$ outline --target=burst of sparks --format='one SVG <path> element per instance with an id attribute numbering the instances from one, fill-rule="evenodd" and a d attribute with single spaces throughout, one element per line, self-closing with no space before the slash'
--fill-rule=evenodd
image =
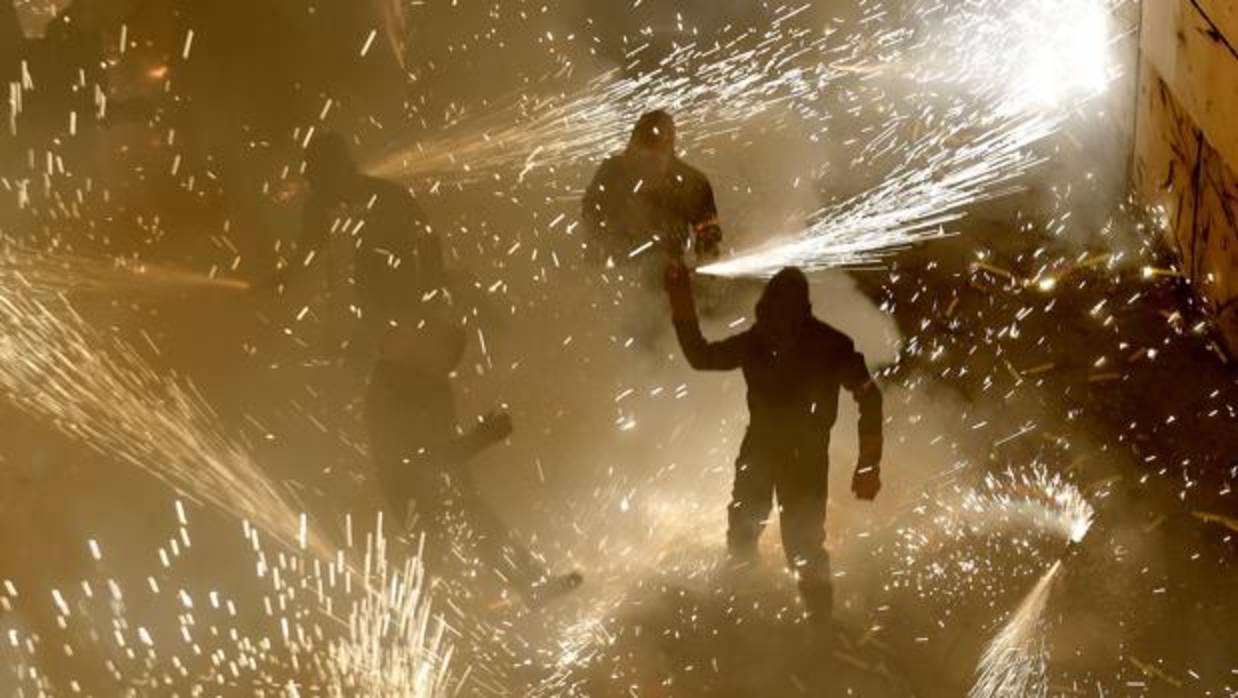
<path id="1" fill-rule="evenodd" d="M 1006 120 L 983 128 L 979 136 L 972 134 L 973 124 L 951 127 L 943 133 L 926 138 L 908 153 L 909 163 L 873 189 L 849 201 L 819 212 L 817 222 L 788 241 L 779 242 L 697 269 L 701 274 L 726 277 L 769 277 L 785 266 L 798 266 L 807 271 L 871 264 L 910 245 L 948 235 L 943 226 L 964 217 L 963 208 L 1016 190 L 1015 182 L 1044 160 L 1028 152 L 1027 148 L 1054 133 L 1060 121 L 1051 117 L 1032 115 Z M 971 141 L 952 149 L 941 144 L 961 137 Z"/>
<path id="2" fill-rule="evenodd" d="M 0 287 L 18 289 L 23 293 L 47 300 L 63 295 L 81 293 L 135 296 L 156 296 L 169 290 L 191 288 L 216 288 L 230 290 L 244 290 L 250 288 L 246 282 L 125 259 L 102 260 L 94 257 L 56 252 L 43 252 L 8 241 L 0 246 Z"/>
<path id="3" fill-rule="evenodd" d="M 1038 464 L 1027 475 L 1017 475 L 1009 471 L 1001 475 L 986 474 L 983 489 L 970 491 L 963 500 L 962 509 L 968 515 L 983 519 L 1013 519 L 1050 531 L 1066 542 L 1080 543 L 1093 523 L 1095 511 L 1079 489 L 1059 474 L 1050 474 L 1047 468 Z"/>
<path id="4" fill-rule="evenodd" d="M 996 698 L 1004 696 L 1027 696 L 1043 698 L 1048 695 L 1047 667 L 1048 657 L 1044 612 L 1054 583 L 1064 563 L 1059 559 L 1047 570 L 1001 630 L 985 649 L 980 662 L 977 681 L 969 694 L 970 698 Z M 1048 529 L 1068 542 L 1080 544 L 1093 523 L 1095 511 L 1079 490 L 1058 475 L 1050 475 L 1043 467 L 1035 468 L 1030 477 L 1006 480 L 1014 486 L 1005 488 L 1000 478 L 986 477 L 984 493 L 971 493 L 964 504 L 964 509 L 974 514 L 986 515 L 999 510 L 1019 519 Z"/>
<path id="5" fill-rule="evenodd" d="M 929 135 L 905 142 L 887 126 L 865 147 L 865 157 L 895 153 L 904 163 L 878 186 L 843 203 L 819 210 L 803 231 L 699 270 L 707 275 L 768 277 L 787 264 L 813 269 L 872 264 L 906 246 L 947 235 L 944 226 L 961 218 L 966 207 L 1019 190 L 1018 181 L 1046 159 L 1031 152 L 1034 146 L 1058 132 L 1078 103 L 1104 91 L 1114 76 L 1108 48 L 1113 39 L 1107 15 L 1126 0 L 991 0 L 944 13 L 941 3 L 914 5 L 911 13 L 946 40 L 923 42 L 905 26 L 891 25 L 879 10 L 861 22 L 865 32 L 834 39 L 789 31 L 783 23 L 804 8 L 785 11 L 765 33 L 747 32 L 716 46 L 679 46 L 657 69 L 629 78 L 614 70 L 563 96 L 539 99 L 523 96 L 516 105 L 461 124 L 445 137 L 398 150 L 370 167 L 379 175 L 440 180 L 452 173 L 467 178 L 516 171 L 520 182 L 536 168 L 554 169 L 600 159 L 620 147 L 629 125 L 647 108 L 668 108 L 675 114 L 690 146 L 737 133 L 743 124 L 760 120 L 763 128 L 778 129 L 795 117 L 819 135 L 828 132 L 832 109 L 821 102 L 845 76 L 896 73 L 905 81 L 938 92 L 958 92 L 943 110 L 930 106 L 928 97 L 914 115 L 887 117 L 894 126 L 915 121 L 931 126 Z M 848 89 L 842 108 L 850 111 L 861 97 Z M 872 101 L 888 100 L 889 94 L 873 89 Z"/>
<path id="6" fill-rule="evenodd" d="M 906 559 L 929 579 L 920 586 L 939 594 L 974 596 L 977 590 L 994 590 L 978 582 L 977 573 L 998 571 L 991 568 L 993 555 L 981 555 L 979 561 L 962 545 L 968 541 L 997 537 L 995 545 L 1003 548 L 1013 545 L 1024 564 L 1034 558 L 1035 547 L 1021 541 L 1026 533 L 1046 533 L 1054 540 L 1070 544 L 1080 543 L 1094 522 L 1095 510 L 1078 488 L 1059 474 L 1051 474 L 1043 464 L 1036 464 L 1027 470 L 987 474 L 979 486 L 960 490 L 946 486 L 946 492 L 931 496 L 940 513 L 931 516 L 924 530 L 903 532 Z M 1041 577 L 984 651 L 979 664 L 977 680 L 970 694 L 971 698 L 997 698 L 1005 696 L 1047 696 L 1047 649 L 1045 611 L 1054 582 L 1062 569 L 1063 561 L 1059 556 Z"/>
<path id="7" fill-rule="evenodd" d="M 1057 559 L 1061 544 L 1080 543 L 1092 524 L 1095 511 L 1079 489 L 1061 475 L 1051 474 L 1045 465 L 1037 463 L 1029 468 L 986 475 L 978 486 L 960 487 L 951 476 L 925 495 L 925 501 L 914 508 L 916 512 L 926 517 L 922 523 L 898 527 L 899 557 L 909 570 L 902 583 L 914 584 L 918 592 L 953 598 L 965 598 L 980 593 L 990 595 L 996 590 L 981 581 L 987 578 L 1043 569 L 1043 563 Z M 1007 559 L 1012 551 L 1018 553 L 1013 567 Z M 976 545 L 988 547 L 986 554 L 976 554 Z M 1032 545 L 1037 539 L 1044 545 Z"/>
<path id="8" fill-rule="evenodd" d="M 299 515 L 242 446 L 219 430 L 217 417 L 192 384 L 156 372 L 131 345 L 95 331 L 65 300 L 42 302 L 20 284 L 6 288 L 0 300 L 0 389 L 12 403 L 100 453 L 138 467 L 196 500 L 248 518 L 292 546 L 310 544 L 324 554 L 327 550 L 317 533 L 307 538 L 302 532 Z"/>
<path id="9" fill-rule="evenodd" d="M 1038 581 L 1007 622 L 985 649 L 981 659 L 976 683 L 968 694 L 970 698 L 1001 698 L 1017 696 L 1021 698 L 1043 698 L 1048 695 L 1047 667 L 1048 663 L 1046 640 L 1044 634 L 1044 613 L 1054 582 L 1063 566 L 1059 560 Z"/>
<path id="10" fill-rule="evenodd" d="M 643 111 L 660 108 L 672 111 L 688 148 L 734 133 L 746 122 L 762 118 L 770 128 L 786 122 L 793 113 L 818 121 L 828 117 L 813 104 L 836 77 L 846 72 L 835 64 L 851 54 L 852 44 L 833 50 L 825 38 L 787 29 L 783 24 L 800 11 L 792 10 L 781 14 L 766 32 L 744 31 L 715 45 L 688 44 L 675 49 L 657 68 L 629 78 L 616 68 L 588 81 L 584 86 L 560 96 L 538 98 L 522 95 L 513 105 L 455 125 L 446 136 L 400 148 L 370 165 L 372 174 L 410 181 L 425 177 L 467 178 L 516 171 L 520 181 L 535 169 L 560 167 L 599 160 L 623 146 L 632 125 Z"/>
<path id="11" fill-rule="evenodd" d="M 453 648 L 446 638 L 446 626 L 434 616 L 420 552 L 399 565 L 389 558 L 389 543 L 380 530 L 367 535 L 359 570 L 356 550 L 344 549 L 331 561 L 289 553 L 284 546 L 273 552 L 264 549 L 258 528 L 245 526 L 245 544 L 254 556 L 258 586 L 264 589 L 260 609 L 244 584 L 203 591 L 191 574 L 179 575 L 181 561 L 193 553 L 187 520 L 183 519 L 181 529 L 161 553 L 162 568 L 137 589 L 106 576 L 106 562 L 97 542 L 91 541 L 92 554 L 100 568 L 80 584 L 80 594 L 69 588 L 50 590 L 58 623 L 72 632 L 79 621 L 100 629 L 109 614 L 113 633 L 78 632 L 74 651 L 88 664 L 78 670 L 109 675 L 114 683 L 140 690 L 183 690 L 193 695 L 225 686 L 250 691 L 250 695 L 315 696 L 361 695 L 382 698 L 439 698 L 449 694 Z M 20 683 L 40 690 L 48 690 L 48 677 L 39 670 L 41 656 L 59 651 L 36 634 L 10 628 L 8 641 L 21 652 L 23 666 L 16 667 Z M 6 580 L 0 588 L 0 608 L 40 614 L 38 597 Z M 176 619 L 175 627 L 153 624 L 152 608 Z"/>
<path id="12" fill-rule="evenodd" d="M 945 126 L 903 148 L 903 164 L 876 187 L 841 204 L 816 212 L 815 221 L 800 233 L 699 269 L 702 274 L 732 277 L 769 277 L 784 266 L 799 266 L 807 270 L 869 265 L 907 246 L 947 235 L 943 226 L 964 217 L 966 208 L 1019 190 L 1018 181 L 1047 159 L 1034 153 L 1034 147 L 1059 131 L 1080 102 L 1102 93 L 1112 79 L 1108 49 L 1112 39 L 1106 15 L 1114 3 L 1091 0 L 1040 0 L 1031 3 L 994 1 L 974 5 L 943 19 L 943 33 L 951 38 L 944 56 L 933 52 L 922 66 L 909 72 L 914 80 L 948 89 L 953 86 L 965 90 L 961 106 L 947 110 Z M 932 110 L 925 109 L 924 122 L 932 122 Z"/>

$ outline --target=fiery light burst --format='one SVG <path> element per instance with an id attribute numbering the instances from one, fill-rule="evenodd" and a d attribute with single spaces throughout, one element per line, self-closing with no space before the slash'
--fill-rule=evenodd
<path id="1" fill-rule="evenodd" d="M 1048 670 L 1044 612 L 1055 580 L 1062 566 L 1060 559 L 1041 578 L 1004 626 L 985 649 L 980 662 L 977 681 L 969 693 L 969 698 L 999 698 L 1007 696 L 1017 696 L 1031 698 L 1043 698 L 1049 694 Z"/>
<path id="2" fill-rule="evenodd" d="M 68 294 L 99 294 L 150 297 L 181 289 L 217 289 L 237 291 L 249 289 L 247 282 L 158 265 L 154 265 L 123 258 L 104 260 L 95 257 L 57 252 L 45 252 L 11 242 L 0 243 L 0 287 L 20 290 L 23 294 L 49 300 Z"/>
<path id="3" fill-rule="evenodd" d="M 1026 149 L 1055 132 L 1060 122 L 1052 117 L 1031 115 L 1004 120 L 983 128 L 980 136 L 973 134 L 974 124 L 947 127 L 944 131 L 925 138 L 908 151 L 909 164 L 894 172 L 875 188 L 844 203 L 820 211 L 818 221 L 794 237 L 697 269 L 700 274 L 725 277 L 769 277 L 785 266 L 798 266 L 807 271 L 872 264 L 906 246 L 949 235 L 943 226 L 964 217 L 964 207 L 1018 190 L 1017 180 L 1044 160 Z M 952 149 L 942 145 L 946 142 L 962 139 L 965 145 Z"/>
<path id="4" fill-rule="evenodd" d="M 319 536 L 307 530 L 301 517 L 243 447 L 219 430 L 217 415 L 190 382 L 156 372 L 131 345 L 95 330 L 63 299 L 43 302 L 21 285 L 8 287 L 0 298 L 0 390 L 15 405 L 103 455 L 138 467 L 195 500 L 247 518 L 292 546 L 311 544 L 321 555 L 330 552 Z"/>
<path id="5" fill-rule="evenodd" d="M 103 546 L 90 540 L 98 570 L 74 588 L 54 589 L 41 598 L 6 581 L 0 587 L 0 607 L 21 614 L 52 603 L 58 623 L 73 635 L 74 652 L 87 664 L 79 669 L 131 690 L 199 694 L 227 689 L 255 695 L 403 698 L 438 698 L 450 695 L 452 648 L 446 637 L 446 626 L 432 614 L 428 584 L 418 554 L 399 564 L 389 558 L 389 544 L 380 530 L 365 537 L 364 551 L 342 548 L 332 561 L 298 555 L 281 546 L 272 552 L 263 547 L 259 529 L 245 525 L 245 542 L 254 559 L 255 579 L 228 579 L 225 588 L 202 589 L 200 573 L 182 569 L 194 551 L 184 507 L 176 503 L 181 528 L 159 555 L 165 564 L 138 586 L 129 587 L 108 575 Z M 20 657 L 16 669 L 20 684 L 39 691 L 51 690 L 53 678 L 39 669 L 49 654 L 63 650 L 16 626 L 8 631 L 9 648 Z M 89 691 L 101 690 L 102 686 L 85 685 Z M 110 625 L 112 633 L 97 632 Z"/>
<path id="6" fill-rule="evenodd" d="M 997 475 L 987 474 L 982 489 L 969 491 L 964 498 L 961 510 L 967 516 L 983 521 L 999 520 L 1019 523 L 1047 531 L 1070 543 L 1080 543 L 1093 523 L 1095 513 L 1093 507 L 1076 487 L 1059 474 L 1052 474 L 1043 466 L 1037 465 L 1028 475 L 1017 475 L 1010 471 Z"/>
<path id="7" fill-rule="evenodd" d="M 715 45 L 688 44 L 675 49 L 656 69 L 631 77 L 616 68 L 588 81 L 583 87 L 545 98 L 521 94 L 512 104 L 451 125 L 444 136 L 401 146 L 369 165 L 373 174 L 410 181 L 428 179 L 432 182 L 502 177 L 515 171 L 519 182 L 538 169 L 554 170 L 600 160 L 623 146 L 630 128 L 642 112 L 655 107 L 671 110 L 680 126 L 683 144 L 689 149 L 736 133 L 744 123 L 760 118 L 767 128 L 779 128 L 796 115 L 817 122 L 829 117 L 816 103 L 837 77 L 847 74 L 842 65 L 857 50 L 854 41 L 836 47 L 824 37 L 786 26 L 804 7 L 781 14 L 768 31 L 741 31 Z"/>
<path id="8" fill-rule="evenodd" d="M 955 601 L 978 597 L 996 600 L 1006 583 L 992 584 L 1015 575 L 1026 578 L 1039 568 L 1038 581 L 987 646 L 981 657 L 970 698 L 998 698 L 1002 696 L 1046 696 L 1048 691 L 1047 623 L 1044 614 L 1056 579 L 1061 575 L 1065 546 L 1081 543 L 1095 519 L 1095 510 L 1077 487 L 1061 475 L 1051 474 L 1046 466 L 1038 463 L 1027 469 L 987 475 L 978 487 L 959 488 L 949 479 L 916 510 L 929 518 L 921 525 L 900 530 L 902 557 L 908 568 L 907 576 L 919 594 Z M 981 554 L 974 550 L 977 542 L 986 548 Z M 1049 558 L 1053 560 L 1046 571 L 1043 566 Z"/>
<path id="9" fill-rule="evenodd" d="M 926 105 L 915 118 L 931 128 L 929 134 L 902 146 L 903 163 L 875 187 L 843 203 L 817 211 L 810 227 L 788 238 L 699 269 L 702 274 L 732 277 L 768 277 L 789 264 L 810 270 L 872 264 L 905 246 L 947 235 L 943 226 L 965 216 L 966 207 L 1020 190 L 1018 181 L 1047 159 L 1034 148 L 1057 133 L 1081 104 L 1104 92 L 1116 74 L 1109 48 L 1115 39 L 1107 18 L 1124 0 L 991 0 L 957 7 L 936 2 L 921 9 L 935 37 L 927 54 L 904 57 L 917 67 L 904 70 L 909 79 L 924 86 L 957 92 L 943 110 Z"/>
<path id="10" fill-rule="evenodd" d="M 902 247 L 947 235 L 944 226 L 964 216 L 966 207 L 1019 190 L 1019 180 L 1045 160 L 1034 148 L 1056 134 L 1084 102 L 1104 92 L 1117 73 L 1110 49 L 1117 35 L 1109 17 L 1128 0 L 987 0 L 969 3 L 916 2 L 896 20 L 884 5 L 871 6 L 854 31 L 823 35 L 790 29 L 790 22 L 804 7 L 785 11 L 766 32 L 747 31 L 710 45 L 681 45 L 655 69 L 629 78 L 616 70 L 593 79 L 582 88 L 551 97 L 520 96 L 512 106 L 456 121 L 444 136 L 398 147 L 369 167 L 377 175 L 429 182 L 432 191 L 444 182 L 491 179 L 497 182 L 513 172 L 520 183 L 536 170 L 559 171 L 604 158 L 621 147 L 636 116 L 649 108 L 667 108 L 675 114 L 688 151 L 721 142 L 758 123 L 766 130 L 801 128 L 812 142 L 830 138 L 834 113 L 868 111 L 887 125 L 870 133 L 856 164 L 891 157 L 900 164 L 869 191 L 814 212 L 807 228 L 699 270 L 708 276 L 767 277 L 789 263 L 811 269 L 872 264 Z"/>
<path id="11" fill-rule="evenodd" d="M 999 698 L 1003 696 L 1027 696 L 1033 698 L 1045 698 L 1049 690 L 1045 610 L 1054 584 L 1062 568 L 1063 560 L 1059 558 L 1040 578 L 1003 627 L 985 649 L 980 661 L 977 680 L 969 694 L 969 698 Z M 1000 512 L 1049 531 L 1070 544 L 1081 543 L 1094 522 L 1095 511 L 1079 490 L 1059 475 L 1050 475 L 1043 467 L 1036 467 L 1030 477 L 1006 480 L 1011 486 L 992 476 L 986 478 L 984 491 L 968 497 L 963 506 L 970 514 L 984 516 Z"/>

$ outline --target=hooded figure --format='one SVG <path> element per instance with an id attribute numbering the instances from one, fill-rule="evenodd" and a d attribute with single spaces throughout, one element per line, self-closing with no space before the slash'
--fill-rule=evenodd
<path id="1" fill-rule="evenodd" d="M 704 174 L 680 160 L 675 153 L 676 131 L 674 120 L 667 112 L 658 110 L 644 114 L 636 123 L 625 151 L 604 161 L 587 189 L 582 205 L 582 216 L 590 233 L 603 252 L 618 264 L 652 243 L 651 247 L 635 255 L 638 264 L 647 259 L 653 262 L 654 285 L 666 259 L 680 260 L 688 247 L 693 247 L 699 256 L 716 256 L 722 235 L 712 188 Z"/>
<path id="2" fill-rule="evenodd" d="M 400 318 L 421 302 L 422 295 L 442 285 L 444 278 L 441 244 L 417 201 L 407 189 L 391 182 L 364 175 L 351 154 L 347 143 L 339 134 L 328 133 L 316 137 L 307 149 L 305 175 L 310 187 L 310 196 L 304 207 L 303 235 L 298 247 L 303 260 L 311 260 L 322 252 L 332 234 L 348 235 L 353 238 L 352 280 L 355 285 L 361 319 L 366 326 L 380 329 Z M 275 279 L 276 284 L 286 282 L 291 271 L 304 265 L 295 263 Z"/>
<path id="3" fill-rule="evenodd" d="M 755 327 L 718 342 L 708 342 L 701 334 L 686 268 L 676 264 L 668 270 L 666 280 L 678 339 L 688 364 L 699 370 L 720 371 L 742 369 L 745 378 L 750 421 L 738 455 L 732 499 L 728 511 L 727 549 L 736 563 L 756 561 L 758 539 L 778 497 L 783 550 L 796 575 L 809 617 L 817 623 L 829 622 L 833 601 L 828 554 L 824 548 L 830 432 L 836 420 L 840 388 L 850 391 L 859 405 L 860 454 L 851 489 L 859 499 L 872 500 L 880 489 L 879 465 L 882 451 L 882 398 L 851 338 L 812 316 L 807 278 L 798 268 L 784 268 L 768 283 L 757 305 Z"/>

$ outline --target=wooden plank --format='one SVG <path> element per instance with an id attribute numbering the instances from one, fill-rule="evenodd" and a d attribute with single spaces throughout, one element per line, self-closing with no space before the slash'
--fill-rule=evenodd
<path id="1" fill-rule="evenodd" d="M 1178 251 L 1186 265 L 1191 264 L 1192 236 L 1195 213 L 1197 167 L 1201 135 L 1154 67 L 1146 61 L 1141 68 L 1141 78 L 1138 95 L 1138 111 L 1134 165 L 1135 186 L 1143 203 L 1156 212 L 1165 225 L 1166 244 Z"/>
<path id="2" fill-rule="evenodd" d="M 1194 0 L 1197 6 L 1225 38 L 1231 47 L 1238 48 L 1238 0 Z"/>
<path id="3" fill-rule="evenodd" d="M 1197 261 L 1194 275 L 1201 289 L 1216 307 L 1222 307 L 1238 297 L 1238 175 L 1212 148 L 1203 148 L 1194 236 L 1196 248 L 1192 257 Z"/>
<path id="4" fill-rule="evenodd" d="M 1142 54 L 1168 85 L 1179 102 L 1203 132 L 1209 142 L 1231 166 L 1238 163 L 1238 130 L 1232 126 L 1238 122 L 1238 68 L 1238 60 L 1226 39 L 1199 10 L 1192 0 L 1151 0 L 1143 3 Z M 1214 4 L 1218 17 L 1229 23 L 1229 6 L 1238 0 L 1225 0 Z"/>

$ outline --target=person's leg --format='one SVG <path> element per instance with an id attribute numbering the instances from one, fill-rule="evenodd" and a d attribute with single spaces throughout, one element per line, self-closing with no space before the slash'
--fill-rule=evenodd
<path id="1" fill-rule="evenodd" d="M 549 581 L 549 573 L 545 566 L 513 533 L 486 501 L 479 491 L 471 482 L 459 481 L 458 485 L 459 509 L 472 535 L 476 553 L 483 561 L 506 578 L 519 593 L 527 598 L 537 597 L 537 589 Z"/>
<path id="2" fill-rule="evenodd" d="M 777 484 L 782 541 L 786 557 L 796 576 L 798 585 L 810 619 L 816 622 L 828 622 L 832 614 L 833 600 L 830 561 L 825 546 L 825 526 L 828 483 L 828 469 L 823 461 L 815 464 L 788 464 L 779 473 Z"/>
<path id="3" fill-rule="evenodd" d="M 732 560 L 736 564 L 754 563 L 758 556 L 758 541 L 771 512 L 774 489 L 774 480 L 770 466 L 764 460 L 747 455 L 744 448 L 737 463 L 731 501 L 728 507 L 727 547 Z"/>

